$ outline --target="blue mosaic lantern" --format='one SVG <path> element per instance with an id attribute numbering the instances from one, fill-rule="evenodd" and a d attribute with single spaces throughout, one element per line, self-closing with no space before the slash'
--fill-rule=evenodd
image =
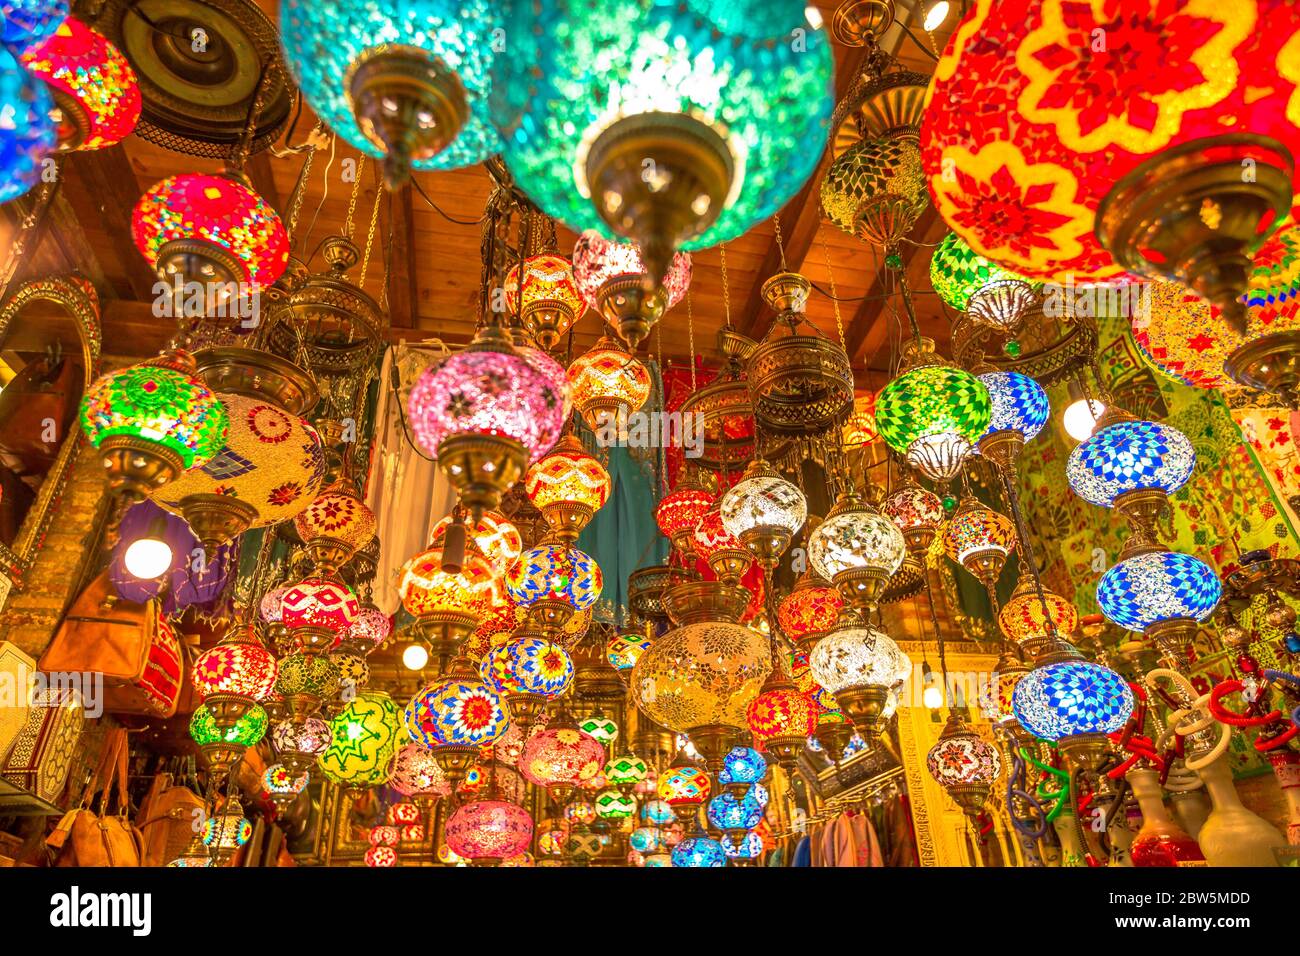
<path id="1" fill-rule="evenodd" d="M 723 844 L 724 851 L 729 859 L 755 859 L 761 856 L 764 848 L 762 839 L 755 831 L 750 831 L 736 844 L 729 841 Z"/>
<path id="2" fill-rule="evenodd" d="M 1131 689 L 1122 677 L 1106 667 L 1081 660 L 1067 660 L 1040 666 L 1029 672 L 1016 684 L 1013 694 L 1013 712 L 1023 728 L 1038 738 L 1053 741 L 1082 734 L 1105 734 L 1120 730 L 1134 708 L 1134 697 Z"/>
<path id="3" fill-rule="evenodd" d="M 1095 505 L 1113 507 L 1117 498 L 1127 493 L 1148 490 L 1158 490 L 1171 495 L 1186 483 L 1196 463 L 1196 456 L 1191 442 L 1177 429 L 1150 421 L 1124 420 L 1099 429 L 1071 452 L 1066 471 L 1068 482 L 1079 497 Z"/>
<path id="4" fill-rule="evenodd" d="M 0 124 L 0 204 L 24 195 L 40 180 L 43 160 L 57 146 L 57 129 L 50 115 L 54 103 L 46 85 L 22 66 L 7 48 L 0 47 L 0 112 L 9 120 Z"/>
<path id="5" fill-rule="evenodd" d="M 510 599 L 520 607 L 528 607 L 540 601 L 557 601 L 569 605 L 579 611 L 590 608 L 599 598 L 603 585 L 603 576 L 594 559 L 581 550 L 560 544 L 544 544 L 525 551 L 512 565 L 505 577 L 505 586 Z"/>
<path id="6" fill-rule="evenodd" d="M 1214 571 L 1200 559 L 1178 552 L 1159 551 L 1137 555 L 1120 561 L 1105 572 L 1097 586 L 1097 599 L 1102 611 L 1110 621 L 1131 631 L 1142 632 L 1153 624 L 1173 620 L 1203 621 L 1211 615 L 1222 595 L 1222 585 Z"/>
<path id="7" fill-rule="evenodd" d="M 750 747 L 739 746 L 733 748 L 725 755 L 723 768 L 718 777 L 720 786 L 736 784 L 752 784 L 761 781 L 767 773 L 767 763 L 763 755 L 755 749 Z"/>
<path id="8" fill-rule="evenodd" d="M 644 854 L 650 854 L 663 846 L 663 838 L 659 829 L 654 827 L 640 827 L 633 830 L 629 836 L 629 846 L 638 852 Z"/>
<path id="9" fill-rule="evenodd" d="M 985 435 L 1006 431 L 1018 432 L 1026 443 L 1034 439 L 1046 424 L 1050 415 L 1050 405 L 1046 392 L 1032 377 L 1016 372 L 991 372 L 977 376 L 989 392 L 992 410 L 988 428 Z"/>
<path id="10" fill-rule="evenodd" d="M 504 158 L 516 182 L 544 211 L 578 232 L 593 228 L 608 238 L 621 236 L 640 243 L 650 274 L 663 277 L 674 249 L 704 249 L 737 236 L 780 210 L 814 172 L 824 140 L 832 107 L 833 58 L 829 40 L 802 0 L 754 0 L 750 2 L 666 3 L 655 0 L 608 0 L 599 4 L 577 0 L 532 0 L 513 4 L 509 55 L 501 62 L 509 81 L 494 84 Z"/>
<path id="11" fill-rule="evenodd" d="M 699 836 L 685 839 L 674 848 L 671 855 L 672 866 L 677 867 L 708 868 L 725 867 L 727 858 L 722 843 L 707 837 Z"/>
<path id="12" fill-rule="evenodd" d="M 664 800 L 657 799 L 644 802 L 640 808 L 640 820 L 649 826 L 660 826 L 672 823 L 675 817 L 672 807 Z"/>
<path id="13" fill-rule="evenodd" d="M 280 23 L 287 66 L 314 111 L 343 139 L 371 157 L 384 157 L 390 186 L 402 183 L 410 169 L 447 169 L 475 165 L 499 150 L 499 141 L 488 119 L 493 66 L 505 48 L 504 12 L 494 0 L 408 0 L 395 4 L 341 0 L 280 0 Z"/>
<path id="14" fill-rule="evenodd" d="M 68 0 L 1 0 L 0 5 L 0 41 L 15 52 L 23 52 L 51 37 L 71 12 Z M 7 75 L 11 67 L 5 63 L 3 72 Z"/>
<path id="15" fill-rule="evenodd" d="M 480 746 L 492 743 L 505 733 L 509 724 L 509 715 L 496 693 L 475 676 L 454 674 L 434 680 L 413 696 L 404 709 L 404 723 L 410 739 L 431 748 L 443 745 L 465 745 Z"/>
<path id="16" fill-rule="evenodd" d="M 762 821 L 767 798 L 765 788 L 756 783 L 747 794 L 739 798 L 729 792 L 724 791 L 710 799 L 707 808 L 707 817 L 711 825 L 720 830 L 751 830 Z M 762 795 L 754 792 L 763 790 Z"/>

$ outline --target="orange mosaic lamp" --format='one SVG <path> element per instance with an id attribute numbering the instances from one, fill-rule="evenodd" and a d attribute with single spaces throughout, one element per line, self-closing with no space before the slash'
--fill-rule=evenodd
<path id="1" fill-rule="evenodd" d="M 561 440 L 554 449 L 530 468 L 525 475 L 525 490 L 533 504 L 540 511 L 558 540 L 573 543 L 595 514 L 607 501 L 611 488 L 611 479 L 605 467 L 593 456 L 587 452 L 578 438 L 571 434 Z"/>
<path id="2" fill-rule="evenodd" d="M 520 298 L 520 267 L 517 263 L 507 275 L 504 285 L 507 307 L 511 314 L 518 314 L 523 325 L 544 349 L 552 349 L 587 308 L 574 278 L 573 267 L 567 258 L 551 254 L 530 256 L 523 263 L 522 302 Z"/>
<path id="3" fill-rule="evenodd" d="M 573 406 L 593 430 L 600 434 L 602 427 L 616 426 L 623 434 L 627 415 L 640 409 L 649 397 L 652 386 L 650 374 L 643 364 L 606 335 L 599 340 L 592 349 L 575 359 L 567 369 Z"/>

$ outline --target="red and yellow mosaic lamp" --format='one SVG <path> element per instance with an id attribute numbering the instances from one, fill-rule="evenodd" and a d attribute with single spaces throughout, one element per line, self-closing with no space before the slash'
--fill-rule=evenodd
<path id="1" fill-rule="evenodd" d="M 240 626 L 234 629 L 218 644 L 198 656 L 190 671 L 195 689 L 213 717 L 216 726 L 224 730 L 234 726 L 255 704 L 266 699 L 272 692 L 277 677 L 277 662 L 275 657 L 253 634 L 249 628 Z"/>
<path id="2" fill-rule="evenodd" d="M 142 99 L 135 73 L 121 51 L 107 39 L 74 17 L 68 16 L 51 36 L 22 54 L 21 61 L 27 70 L 48 84 L 54 100 L 60 151 L 95 150 L 114 145 L 133 132 L 141 116 Z"/>
<path id="3" fill-rule="evenodd" d="M 935 70 L 922 131 L 922 160 L 937 211 L 976 253 L 1033 280 L 1088 283 L 1130 274 L 1179 279 L 1239 323 L 1253 253 L 1292 208 L 1300 131 L 1294 94 L 1300 9 L 1286 0 L 1246 0 L 1228 5 L 1188 2 L 1128 6 L 1124 4 L 978 0 L 952 37 Z M 1262 73 L 1288 80 L 1261 86 L 1253 79 Z M 1096 37 L 1105 37 L 1106 53 L 1096 52 Z"/>
<path id="4" fill-rule="evenodd" d="M 459 572 L 444 571 L 442 546 L 435 546 L 412 557 L 403 567 L 397 590 L 404 608 L 416 619 L 416 630 L 431 647 L 440 667 L 459 651 L 464 642 L 491 610 L 493 603 L 494 568 L 475 546 L 468 547 Z"/>
<path id="5" fill-rule="evenodd" d="M 294 518 L 294 526 L 320 574 L 335 574 L 358 550 L 364 547 L 374 538 L 377 522 L 374 514 L 344 482 L 339 482 L 324 490 L 303 512 Z"/>
<path id="6" fill-rule="evenodd" d="M 504 285 L 507 306 L 511 314 L 518 314 L 524 327 L 544 349 L 554 348 L 563 336 L 587 308 L 575 280 L 573 266 L 567 258 L 552 254 L 540 254 L 525 259 L 523 265 L 522 302 L 520 298 L 519 265 L 515 265 L 507 275 Z"/>
<path id="7" fill-rule="evenodd" d="M 595 457 L 588 453 L 575 435 L 568 434 L 545 456 L 531 467 L 524 476 L 525 489 L 529 498 L 542 514 L 556 540 L 572 544 L 608 498 L 611 488 L 611 480 L 607 470 Z"/>
<path id="8" fill-rule="evenodd" d="M 624 433 L 627 416 L 641 408 L 649 397 L 652 386 L 650 374 L 643 364 L 609 337 L 604 336 L 590 350 L 574 360 L 567 369 L 573 405 L 591 429 L 599 435 L 611 427 L 617 427 L 620 435 Z"/>

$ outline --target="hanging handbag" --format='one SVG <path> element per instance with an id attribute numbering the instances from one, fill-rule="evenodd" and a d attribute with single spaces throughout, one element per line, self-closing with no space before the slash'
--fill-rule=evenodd
<path id="1" fill-rule="evenodd" d="M 168 717 L 174 714 L 185 667 L 178 641 L 169 625 L 159 620 L 156 600 L 142 605 L 121 599 L 113 589 L 106 570 L 91 582 L 69 609 L 38 665 L 46 673 L 100 673 L 104 680 L 104 709 L 109 712 Z"/>
<path id="2" fill-rule="evenodd" d="M 149 792 L 136 818 L 142 841 L 142 867 L 164 866 L 181 856 L 200 829 L 205 816 L 205 803 L 195 790 L 174 782 L 173 774 L 164 772 L 155 775 Z"/>
<path id="3" fill-rule="evenodd" d="M 107 866 L 112 867 L 140 867 L 142 855 L 141 834 L 127 818 L 128 805 L 127 788 L 128 739 L 125 729 L 115 728 L 108 732 L 99 763 L 77 808 L 65 815 L 46 840 L 47 846 L 56 853 L 55 867 Z M 96 788 L 100 788 L 98 813 L 89 808 Z M 115 793 L 117 804 L 117 815 L 108 815 L 108 809 Z"/>

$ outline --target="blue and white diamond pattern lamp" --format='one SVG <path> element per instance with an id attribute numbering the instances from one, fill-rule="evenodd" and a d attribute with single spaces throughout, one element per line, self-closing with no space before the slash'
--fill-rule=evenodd
<path id="1" fill-rule="evenodd" d="M 1013 693 L 1013 712 L 1023 728 L 1040 739 L 1058 741 L 1082 735 L 1101 735 L 1120 730 L 1134 708 L 1134 695 L 1128 684 L 1120 675 L 1101 665 L 1078 659 L 1058 661 L 1037 666 L 1017 683 Z"/>
<path id="2" fill-rule="evenodd" d="M 1186 649 L 1196 634 L 1198 623 L 1208 619 L 1222 597 L 1222 585 L 1212 568 L 1200 559 L 1183 553 L 1157 550 L 1141 552 L 1119 561 L 1104 574 L 1097 588 L 1097 599 L 1102 611 L 1109 620 L 1128 630 L 1142 632 L 1160 648 L 1167 665 L 1177 668 L 1186 663 Z"/>
<path id="3" fill-rule="evenodd" d="M 672 866 L 683 868 L 713 868 L 726 866 L 727 859 L 725 850 L 721 843 L 705 836 L 694 836 L 681 841 L 673 850 L 671 856 Z"/>
<path id="4" fill-rule="evenodd" d="M 1104 507 L 1123 507 L 1123 496 L 1139 492 L 1172 494 L 1184 485 L 1192 473 L 1197 458 L 1191 442 L 1178 430 L 1170 426 L 1142 420 L 1122 419 L 1111 424 L 1102 423 L 1091 437 L 1075 448 L 1068 461 L 1066 471 L 1068 481 L 1076 494 L 1090 503 Z"/>
<path id="5" fill-rule="evenodd" d="M 1036 380 L 1029 376 L 1015 372 L 995 372 L 978 375 L 979 380 L 984 383 L 989 392 L 992 409 L 989 425 L 985 435 L 1003 431 L 1017 432 L 1026 443 L 1034 439 L 1046 424 L 1050 414 L 1050 405 L 1046 392 Z"/>

